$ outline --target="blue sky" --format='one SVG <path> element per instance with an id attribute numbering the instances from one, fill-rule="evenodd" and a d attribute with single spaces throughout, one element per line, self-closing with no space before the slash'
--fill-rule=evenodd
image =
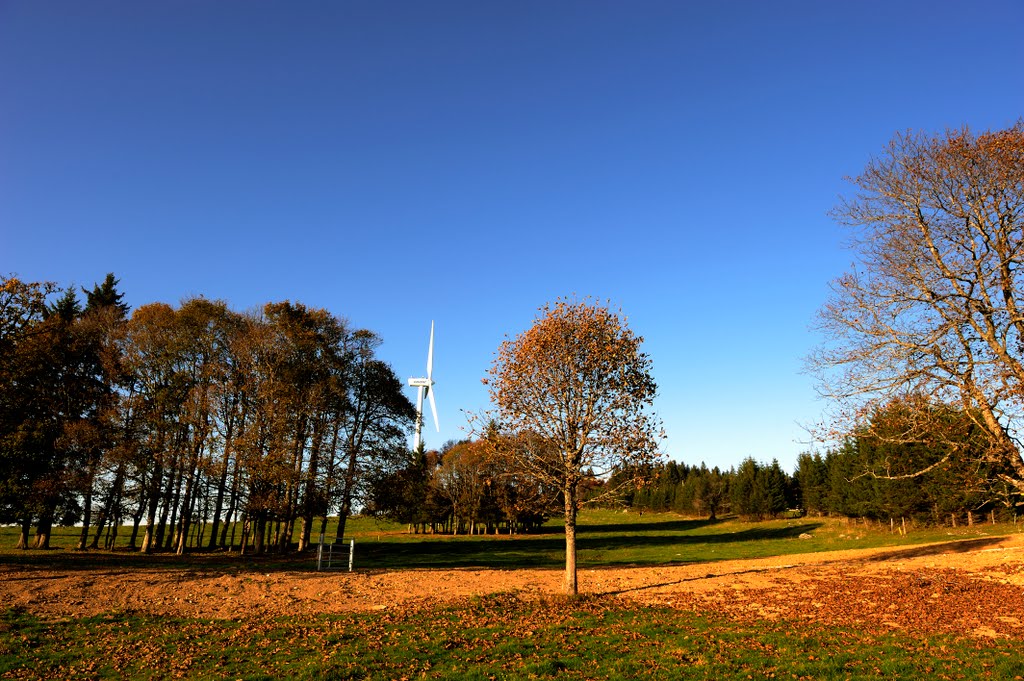
<path id="1" fill-rule="evenodd" d="M 527 329 L 541 304 L 561 296 L 595 296 L 622 308 L 652 357 L 669 457 L 729 467 L 749 455 L 791 468 L 823 406 L 800 362 L 819 340 L 810 327 L 832 280 L 851 264 L 842 232 L 827 216 L 847 184 L 898 130 L 1007 127 L 1024 113 L 1024 4 L 1013 0 L 975 2 L 339 2 L 0 2 L 0 271 L 29 279 L 90 286 L 113 270 L 132 306 L 201 294 L 245 309 L 285 298 L 324 308 L 383 335 L 382 357 L 404 378 L 423 374 L 430 321 L 436 320 L 435 378 L 442 433 L 426 432 L 429 447 L 463 435 L 463 410 L 487 408 L 484 375 L 502 338 Z"/>

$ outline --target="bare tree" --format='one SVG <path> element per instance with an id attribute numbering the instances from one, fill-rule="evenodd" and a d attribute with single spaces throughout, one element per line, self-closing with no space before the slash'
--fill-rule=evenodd
<path id="1" fill-rule="evenodd" d="M 863 427 L 866 416 L 897 397 L 924 394 L 933 402 L 955 405 L 982 427 L 990 446 L 979 456 L 1009 466 L 1013 485 L 1024 490 L 1024 468 L 1018 438 L 1024 386 L 1024 312 L 1021 308 L 1024 256 L 1024 120 L 1005 130 L 975 134 L 966 128 L 932 136 L 914 133 L 898 134 L 853 182 L 858 192 L 834 209 L 834 218 L 853 229 L 852 249 L 856 257 L 852 270 L 832 283 L 832 297 L 820 312 L 821 327 L 829 340 L 809 361 L 825 395 L 835 399 L 837 432 Z M 923 408 L 895 437 L 908 443 L 934 437 L 945 426 L 929 416 L 945 412 Z"/>
<path id="2" fill-rule="evenodd" d="M 489 373 L 490 396 L 497 408 L 498 429 L 505 436 L 489 438 L 499 449 L 499 453 L 514 460 L 516 468 L 540 482 L 558 489 L 563 497 L 566 544 L 565 589 L 572 596 L 578 592 L 576 569 L 576 519 L 581 502 L 581 487 L 589 478 L 609 475 L 614 469 L 633 468 L 658 458 L 655 437 L 659 425 L 650 411 L 657 388 L 651 374 L 651 360 L 640 348 L 643 339 L 630 331 L 621 315 L 598 303 L 559 301 L 541 308 L 541 315 L 530 329 L 501 345 Z"/>

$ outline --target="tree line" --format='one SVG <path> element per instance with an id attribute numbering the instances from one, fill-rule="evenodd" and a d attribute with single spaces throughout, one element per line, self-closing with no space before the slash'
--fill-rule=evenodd
<path id="1" fill-rule="evenodd" d="M 413 452 L 405 466 L 392 470 L 383 469 L 374 477 L 366 509 L 368 513 L 407 524 L 411 531 L 456 534 L 519 533 L 535 530 L 559 510 L 557 489 L 531 478 L 513 466 L 507 458 L 494 456 L 492 448 L 483 440 L 468 440 L 446 442 L 439 451 Z"/>
<path id="2" fill-rule="evenodd" d="M 297 533 L 299 550 L 309 547 L 317 519 L 322 533 L 329 515 L 340 516 L 336 535 L 343 536 L 346 519 L 370 482 L 367 474 L 406 457 L 405 439 L 416 413 L 391 367 L 376 356 L 381 338 L 323 310 L 288 301 L 271 303 L 252 313 L 232 312 L 225 303 L 195 296 L 177 306 L 151 302 L 130 312 L 112 274 L 85 294 L 83 306 L 75 289 L 3 277 L 0 285 L 0 519 L 20 526 L 19 546 L 37 547 L 47 549 L 53 524 L 82 524 L 78 548 L 113 547 L 123 526 L 131 527 L 126 544 L 141 551 L 236 547 L 253 552 L 288 549 Z"/>
<path id="3" fill-rule="evenodd" d="M 233 312 L 223 302 L 191 297 L 177 307 L 155 302 L 130 312 L 112 274 L 84 293 L 84 306 L 75 289 L 3 277 L 0 290 L 0 522 L 19 525 L 19 546 L 47 548 L 53 524 L 81 524 L 78 548 L 112 548 L 117 541 L 142 551 L 237 547 L 254 552 L 308 548 L 332 515 L 338 515 L 337 538 L 354 507 L 406 523 L 415 531 L 462 533 L 531 531 L 565 509 L 563 445 L 529 428 L 514 431 L 490 422 L 477 439 L 448 443 L 438 451 L 408 452 L 404 441 L 416 415 L 392 369 L 375 355 L 381 338 L 328 312 L 285 301 L 248 313 Z M 875 409 L 840 445 L 821 454 L 802 453 L 793 474 L 749 458 L 730 470 L 619 456 L 574 467 L 571 508 L 610 498 L 634 508 L 765 520 L 788 511 L 879 519 L 905 517 L 942 523 L 997 509 L 1014 510 L 1020 499 L 1002 459 L 990 455 L 991 443 L 973 415 L 933 400 L 911 396 Z"/>
<path id="4" fill-rule="evenodd" d="M 1016 518 L 1016 508 L 1022 503 L 1021 494 L 1005 478 L 1012 474 L 1001 459 L 988 455 L 989 441 L 972 417 L 950 406 L 919 397 L 907 397 L 878 408 L 836 447 L 799 454 L 793 474 L 786 473 L 775 460 L 766 465 L 748 457 L 738 466 L 725 471 L 671 461 L 646 471 L 645 483 L 628 491 L 625 501 L 634 508 L 714 517 L 727 512 L 752 520 L 774 518 L 788 513 L 870 519 L 880 521 L 907 519 L 920 523 L 941 524 L 970 523 L 980 515 Z M 912 431 L 914 438 L 900 441 L 901 436 Z M 928 433 L 920 429 L 921 422 L 929 424 Z"/>
<path id="5" fill-rule="evenodd" d="M 545 433 L 543 419 L 508 428 L 514 414 L 490 422 L 483 438 L 446 444 L 440 452 L 408 451 L 405 440 L 417 416 L 390 366 L 375 356 L 381 338 L 323 310 L 284 300 L 244 314 L 201 296 L 185 299 L 178 307 L 154 302 L 129 311 L 113 274 L 85 293 L 84 306 L 75 288 L 3 277 L 0 286 L 0 523 L 19 525 L 19 548 L 48 548 L 53 525 L 81 525 L 77 549 L 123 546 L 143 552 L 225 548 L 258 553 L 309 547 L 332 515 L 339 517 L 335 536 L 341 538 L 353 509 L 402 520 L 418 531 L 461 533 L 531 531 L 559 512 L 574 522 L 577 507 L 610 491 L 608 474 L 615 463 L 650 461 L 649 423 L 642 419 L 654 389 L 638 341 L 607 308 L 587 303 L 558 303 L 553 309 L 564 353 L 526 348 L 519 360 L 553 368 L 562 380 L 569 356 L 582 367 L 572 382 L 578 412 L 592 415 L 572 428 L 604 435 L 600 443 L 561 442 Z M 525 370 L 495 377 L 495 385 L 507 391 Z"/>

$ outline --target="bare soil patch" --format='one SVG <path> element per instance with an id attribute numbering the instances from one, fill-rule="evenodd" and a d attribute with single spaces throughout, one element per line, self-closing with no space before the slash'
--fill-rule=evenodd
<path id="1" fill-rule="evenodd" d="M 909 547 L 853 550 L 671 566 L 580 570 L 581 592 L 635 602 L 725 614 L 732 618 L 755 621 L 780 618 L 881 629 L 941 632 L 982 637 L 1024 638 L 1024 536 L 1016 535 Z M 558 597 L 561 592 L 561 570 L 422 570 L 335 572 L 286 571 L 260 572 L 228 567 L 222 569 L 148 568 L 134 565 L 82 568 L 66 564 L 59 567 L 26 567 L 7 564 L 0 566 L 0 602 L 47 619 L 75 618 L 115 611 L 190 617 L 238 619 L 380 610 L 435 605 L 488 594 L 511 593 L 524 600 Z"/>

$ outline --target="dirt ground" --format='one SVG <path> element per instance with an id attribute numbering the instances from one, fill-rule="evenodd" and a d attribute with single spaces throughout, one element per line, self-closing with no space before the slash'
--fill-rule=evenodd
<path id="1" fill-rule="evenodd" d="M 898 548 L 855 550 L 675 566 L 580 570 L 580 592 L 628 601 L 717 613 L 743 620 L 787 619 L 855 625 L 875 629 L 899 629 L 1024 640 L 1024 535 Z M 135 566 L 88 568 L 67 564 L 59 568 L 24 567 L 0 564 L 0 603 L 52 620 L 121 611 L 193 617 L 243 619 L 250 617 L 369 611 L 453 602 L 468 597 L 504 592 L 525 600 L 557 597 L 561 592 L 561 570 L 422 570 L 343 572 L 276 571 L 267 573 L 231 568 L 217 570 Z"/>

